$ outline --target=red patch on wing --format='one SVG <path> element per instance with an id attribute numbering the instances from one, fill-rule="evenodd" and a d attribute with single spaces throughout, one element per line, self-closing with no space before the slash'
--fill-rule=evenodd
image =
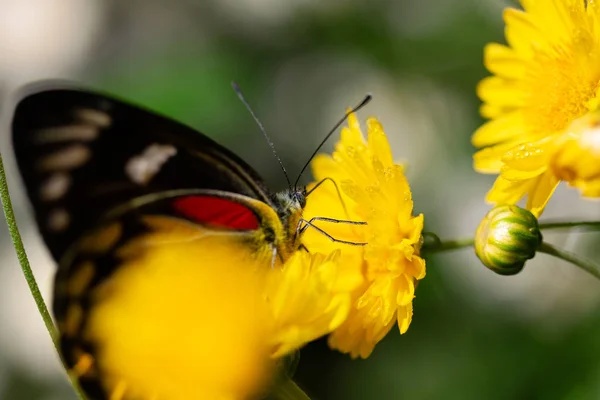
<path id="1" fill-rule="evenodd" d="M 180 214 L 197 222 L 236 230 L 254 230 L 260 228 L 260 222 L 252 210 L 242 204 L 223 198 L 208 196 L 188 196 L 174 200 L 173 205 L 176 211 Z"/>

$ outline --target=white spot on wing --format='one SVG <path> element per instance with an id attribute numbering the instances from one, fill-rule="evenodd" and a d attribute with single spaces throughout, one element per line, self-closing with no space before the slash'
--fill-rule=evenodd
<path id="1" fill-rule="evenodd" d="M 94 125 L 101 128 L 105 128 L 111 125 L 112 119 L 110 115 L 104 112 L 98 110 L 90 109 L 80 109 L 75 112 L 76 118 L 81 121 L 87 123 Z"/>
<path id="2" fill-rule="evenodd" d="M 40 188 L 40 198 L 44 201 L 51 201 L 59 199 L 64 196 L 68 189 L 71 183 L 71 177 L 66 173 L 59 172 L 52 175 L 44 182 Z"/>
<path id="3" fill-rule="evenodd" d="M 66 210 L 62 209 L 55 209 L 49 213 L 47 224 L 49 229 L 55 231 L 59 232 L 60 231 L 64 231 L 68 226 L 70 222 L 70 216 Z"/>
<path id="4" fill-rule="evenodd" d="M 67 170 L 79 167 L 87 162 L 91 156 L 91 152 L 89 148 L 81 144 L 76 144 L 62 149 L 43 158 L 39 162 L 38 167 L 43 170 Z"/>
<path id="5" fill-rule="evenodd" d="M 77 140 L 82 141 L 90 141 L 95 139 L 98 137 L 99 131 L 96 126 L 81 124 L 76 124 L 72 125 L 68 125 L 43 129 L 35 133 L 35 142 L 38 144 L 42 144 L 60 142 Z"/>
<path id="6" fill-rule="evenodd" d="M 132 181 L 140 185 L 145 185 L 158 173 L 166 161 L 177 153 L 177 149 L 170 145 L 153 144 L 148 147 L 139 155 L 133 157 L 125 164 L 125 173 Z"/>

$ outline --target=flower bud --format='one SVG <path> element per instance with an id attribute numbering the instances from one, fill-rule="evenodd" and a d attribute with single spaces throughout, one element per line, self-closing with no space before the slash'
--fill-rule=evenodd
<path id="1" fill-rule="evenodd" d="M 536 217 L 529 211 L 514 205 L 502 205 L 491 209 L 481 222 L 477 230 L 475 240 L 475 253 L 486 267 L 501 275 L 514 275 L 521 271 L 526 261 L 534 257 L 535 253 L 542 241 L 542 237 Z"/>

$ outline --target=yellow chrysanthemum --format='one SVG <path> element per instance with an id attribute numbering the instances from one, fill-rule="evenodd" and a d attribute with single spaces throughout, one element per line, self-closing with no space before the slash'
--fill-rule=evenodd
<path id="1" fill-rule="evenodd" d="M 268 271 L 235 236 L 215 235 L 203 228 L 173 219 L 154 217 L 150 221 L 155 231 L 133 242 L 121 250 L 124 262 L 111 278 L 105 281 L 94 293 L 94 307 L 91 312 L 86 338 L 98 347 L 96 365 L 103 373 L 103 384 L 112 397 L 119 400 L 132 398 L 182 400 L 197 398 L 210 398 L 222 400 L 240 400 L 267 389 L 276 366 L 269 356 L 271 349 L 264 339 L 269 335 L 262 296 L 265 285 L 265 275 Z"/>
<path id="2" fill-rule="evenodd" d="M 202 399 L 233 400 L 259 398 L 278 382 L 281 357 L 332 331 L 345 321 L 350 308 L 351 293 L 362 281 L 360 270 L 350 273 L 339 265 L 339 254 L 334 253 L 327 256 L 299 251 L 282 265 L 271 266 L 272 257 L 260 258 L 247 242 L 234 235 L 220 235 L 204 228 L 171 218 L 149 217 L 147 221 L 154 231 L 124 246 L 119 253 L 124 261 L 120 268 L 93 293 L 94 306 L 85 335 L 98 349 L 93 363 L 102 373 L 102 384 L 115 400 L 135 398 L 174 400 Z"/>
<path id="3" fill-rule="evenodd" d="M 286 262 L 284 268 L 271 271 L 267 280 L 267 287 L 265 291 L 269 302 L 270 318 L 273 324 L 271 340 L 273 350 L 272 357 L 280 357 L 319 337 L 324 336 L 340 326 L 347 318 L 351 304 L 351 292 L 363 282 L 359 267 L 353 271 L 342 269 L 339 263 L 339 252 L 334 252 L 327 257 L 318 253 L 310 254 L 299 250 Z"/>
<path id="4" fill-rule="evenodd" d="M 481 109 L 482 115 L 490 120 L 476 131 L 472 139 L 474 145 L 483 149 L 474 155 L 474 166 L 478 172 L 500 174 L 487 199 L 493 203 L 514 204 L 527 195 L 527 208 L 539 216 L 563 175 L 557 176 L 551 163 L 562 134 L 574 120 L 598 109 L 600 80 L 600 10 L 596 0 L 521 0 L 524 11 L 508 8 L 504 13 L 508 46 L 492 43 L 485 48 L 485 66 L 496 75 L 480 81 L 478 93 L 484 103 Z"/>
<path id="5" fill-rule="evenodd" d="M 355 115 L 351 114 L 349 118 L 349 127 L 342 128 L 341 137 L 332 156 L 320 155 L 313 162 L 313 172 L 317 181 L 326 180 L 308 196 L 307 206 L 304 213 L 305 218 L 321 217 L 366 222 L 367 226 L 314 220 L 314 224 L 336 239 L 367 245 L 355 246 L 332 241 L 314 229 L 308 228 L 303 238 L 303 242 L 311 252 L 316 251 L 326 253 L 341 249 L 340 264 L 349 270 L 362 268 L 363 282 L 353 293 L 351 309 L 346 321 L 329 336 L 330 346 L 355 357 L 368 357 L 376 344 L 387 334 L 394 324 L 398 324 L 401 334 L 407 331 L 412 318 L 412 305 L 416 281 L 425 277 L 425 262 L 419 255 L 424 216 L 412 217 L 413 204 L 410 189 L 401 166 L 394 163 L 388 141 L 380 124 L 376 119 L 368 119 L 368 138 L 366 143 Z"/>

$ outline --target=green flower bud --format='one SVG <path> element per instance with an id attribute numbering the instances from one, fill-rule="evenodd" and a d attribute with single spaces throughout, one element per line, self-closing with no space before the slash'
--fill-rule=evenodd
<path id="1" fill-rule="evenodd" d="M 492 208 L 481 222 L 477 230 L 475 240 L 475 253 L 486 267 L 501 275 L 514 275 L 522 270 L 526 261 L 533 258 L 542 241 L 542 235 L 539 228 L 537 218 L 529 211 L 514 205 L 503 205 Z"/>

